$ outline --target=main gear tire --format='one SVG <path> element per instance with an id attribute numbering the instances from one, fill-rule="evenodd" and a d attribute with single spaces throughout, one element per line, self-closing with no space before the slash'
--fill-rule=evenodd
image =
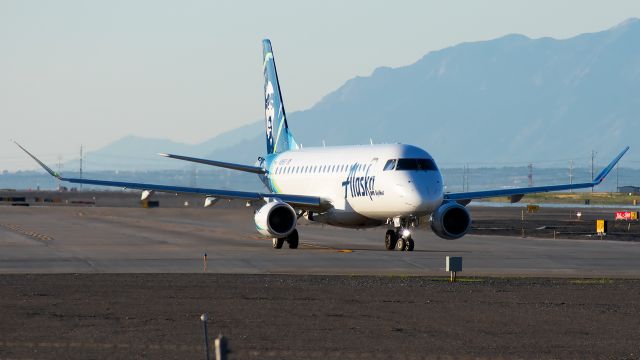
<path id="1" fill-rule="evenodd" d="M 387 230 L 386 234 L 385 235 L 385 248 L 388 250 L 394 250 L 395 247 L 398 239 L 397 240 L 397 235 L 395 231 L 393 230 Z"/>

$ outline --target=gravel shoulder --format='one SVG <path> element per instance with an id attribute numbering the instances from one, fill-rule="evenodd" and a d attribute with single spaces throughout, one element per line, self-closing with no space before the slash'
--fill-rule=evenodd
<path id="1" fill-rule="evenodd" d="M 608 279 L 471 278 L 452 284 L 441 278 L 413 277 L 181 274 L 45 274 L 39 275 L 0 275 L 0 359 L 83 359 L 94 358 L 127 359 L 179 359 L 203 357 L 201 313 L 208 312 L 211 317 L 209 327 L 212 337 L 221 332 L 228 337 L 233 359 L 301 359 L 348 358 L 367 359 L 484 358 L 488 359 L 591 358 L 640 359 L 640 280 Z"/>

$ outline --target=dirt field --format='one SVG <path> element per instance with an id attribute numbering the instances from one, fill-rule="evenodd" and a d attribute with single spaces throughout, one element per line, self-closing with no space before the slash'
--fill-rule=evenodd
<path id="1" fill-rule="evenodd" d="M 331 276 L 165 274 L 69 274 L 65 275 L 0 275 L 0 359 L 189 359 L 204 358 L 201 313 L 208 312 L 212 319 L 209 325 L 212 337 L 219 333 L 227 335 L 232 350 L 231 359 L 433 359 L 514 359 L 638 359 L 640 353 L 640 280 L 596 279 L 468 279 L 451 285 L 442 278 Z"/>
<path id="2" fill-rule="evenodd" d="M 596 219 L 606 220 L 608 224 L 607 234 L 603 238 L 610 240 L 631 241 L 640 241 L 640 223 L 636 221 L 615 221 L 614 213 L 617 209 L 593 207 L 585 208 L 552 208 L 541 205 L 537 213 L 527 213 L 525 204 L 521 207 L 469 207 L 473 220 L 471 234 L 507 236 L 521 236 L 524 228 L 524 236 L 528 237 L 594 240 L 602 239 L 596 233 Z M 583 215 L 579 218 L 575 215 L 578 211 Z"/>

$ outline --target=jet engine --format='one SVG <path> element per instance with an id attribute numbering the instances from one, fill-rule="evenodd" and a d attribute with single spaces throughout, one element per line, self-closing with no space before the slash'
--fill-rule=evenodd
<path id="1" fill-rule="evenodd" d="M 469 231 L 471 224 L 471 217 L 465 207 L 455 202 L 447 202 L 442 205 L 431 215 L 430 222 L 431 228 L 435 234 L 442 238 L 449 240 L 454 240 L 462 237 Z"/>
<path id="2" fill-rule="evenodd" d="M 279 201 L 272 201 L 261 207 L 254 215 L 254 219 L 258 232 L 265 236 L 277 238 L 282 238 L 287 236 L 292 233 L 296 226 L 297 216 L 295 211 L 289 204 Z"/>

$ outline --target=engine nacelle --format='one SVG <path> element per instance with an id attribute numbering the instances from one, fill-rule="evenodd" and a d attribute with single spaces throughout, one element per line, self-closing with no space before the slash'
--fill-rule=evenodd
<path id="1" fill-rule="evenodd" d="M 465 207 L 455 202 L 447 202 L 439 207 L 431 216 L 430 221 L 431 228 L 435 234 L 442 238 L 449 240 L 453 240 L 463 237 L 469 230 L 471 226 L 471 216 Z"/>
<path id="2" fill-rule="evenodd" d="M 292 233 L 296 226 L 297 216 L 295 211 L 289 204 L 279 201 L 274 201 L 266 204 L 259 209 L 254 215 L 254 219 L 258 232 L 265 236 L 277 238 L 282 238 L 287 236 Z"/>

